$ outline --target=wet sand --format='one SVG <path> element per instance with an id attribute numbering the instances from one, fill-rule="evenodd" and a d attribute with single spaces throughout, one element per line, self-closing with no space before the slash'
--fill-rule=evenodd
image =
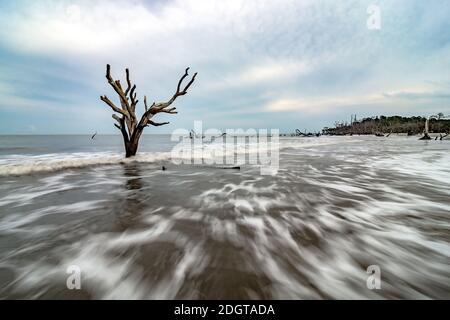
<path id="1" fill-rule="evenodd" d="M 419 141 L 405 137 L 382 139 L 374 137 L 321 137 L 317 138 L 281 138 L 280 169 L 275 176 L 262 176 L 257 166 L 243 165 L 240 170 L 225 170 L 203 165 L 175 165 L 163 157 L 149 161 L 100 164 L 0 176 L 0 298 L 82 299 L 359 299 L 450 298 L 450 141 Z M 369 290 L 366 285 L 368 265 L 378 265 L 381 269 L 381 290 Z M 67 290 L 67 268 L 72 264 L 81 268 L 81 290 Z M 3 161 L 4 170 L 13 160 Z"/>

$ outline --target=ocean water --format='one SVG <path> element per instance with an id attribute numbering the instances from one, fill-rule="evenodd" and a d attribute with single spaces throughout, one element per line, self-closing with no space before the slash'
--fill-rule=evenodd
<path id="1" fill-rule="evenodd" d="M 359 299 L 450 298 L 450 141 L 418 141 L 416 137 L 371 137 L 367 136 L 306 138 L 280 137 L 279 170 L 275 175 L 261 175 L 260 166 L 253 164 L 240 164 L 240 170 L 209 164 L 174 164 L 170 152 L 176 143 L 164 135 L 148 135 L 143 137 L 138 157 L 124 161 L 121 136 L 81 136 L 0 136 L 0 298 L 128 299 Z M 81 290 L 69 290 L 66 285 L 69 266 L 77 266 L 81 272 Z M 381 272 L 381 289 L 367 288 L 367 267 L 377 265 Z M 251 152 L 259 146 L 244 146 L 237 152 Z M 221 141 L 210 144 L 217 150 L 221 149 Z"/>

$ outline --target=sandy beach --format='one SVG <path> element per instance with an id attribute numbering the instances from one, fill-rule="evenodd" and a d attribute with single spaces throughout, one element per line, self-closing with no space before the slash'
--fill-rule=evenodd
<path id="1" fill-rule="evenodd" d="M 143 138 L 139 158 L 124 163 L 119 136 L 99 136 L 93 141 L 87 136 L 2 136 L 0 163 L 0 298 L 163 299 L 282 299 L 450 298 L 450 271 L 448 267 L 450 252 L 450 141 L 419 141 L 414 137 L 381 138 L 370 136 L 303 138 L 280 137 L 280 157 L 278 174 L 271 176 L 262 176 L 257 165 L 241 165 L 241 170 L 226 170 L 205 165 L 173 164 L 168 154 L 173 145 L 168 135 L 148 135 Z M 373 264 L 381 266 L 384 290 L 368 290 L 366 268 Z M 66 290 L 67 267 L 78 265 L 82 272 L 82 290 Z"/>

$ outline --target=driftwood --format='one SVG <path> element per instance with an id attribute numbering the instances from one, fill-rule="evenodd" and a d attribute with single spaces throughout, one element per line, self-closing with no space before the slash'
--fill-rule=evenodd
<path id="1" fill-rule="evenodd" d="M 136 91 L 136 85 L 132 85 L 129 74 L 129 69 L 126 69 L 126 81 L 127 85 L 125 91 L 119 80 L 114 80 L 111 75 L 110 68 L 109 63 L 106 67 L 106 79 L 119 97 L 121 107 L 117 107 L 106 95 L 99 97 L 104 102 L 115 112 L 112 117 L 118 122 L 114 124 L 120 131 L 123 137 L 124 144 L 127 158 L 135 155 L 138 149 L 139 141 L 145 127 L 150 126 L 160 126 L 170 123 L 166 122 L 157 123 L 152 120 L 153 116 L 159 113 L 177 114 L 176 107 L 169 107 L 178 97 L 186 94 L 188 89 L 193 83 L 197 74 L 196 72 L 186 85 L 182 88 L 183 81 L 188 77 L 189 68 L 186 68 L 184 75 L 179 80 L 176 91 L 172 97 L 166 102 L 154 103 L 148 107 L 146 95 L 144 98 L 144 103 L 145 111 L 139 121 L 136 114 L 136 106 L 138 103 Z"/>
<path id="2" fill-rule="evenodd" d="M 418 140 L 431 140 L 431 137 L 429 135 L 429 118 L 427 118 L 425 122 L 424 135 Z"/>
<path id="3" fill-rule="evenodd" d="M 319 137 L 320 135 L 320 133 L 313 133 L 309 132 L 307 133 L 305 129 L 305 132 L 302 132 L 298 129 L 296 129 L 295 132 L 295 134 L 291 134 L 291 136 L 295 136 L 310 137 Z"/>
<path id="4" fill-rule="evenodd" d="M 200 138 L 203 139 L 205 138 L 205 135 L 196 134 L 196 133 L 192 128 L 189 133 L 190 140 L 191 139 L 195 139 L 193 138 L 200 139 Z"/>
<path id="5" fill-rule="evenodd" d="M 211 166 L 208 168 L 217 169 L 226 169 L 239 170 L 242 168 L 239 166 L 228 166 L 230 167 L 225 166 L 219 167 L 221 166 Z"/>

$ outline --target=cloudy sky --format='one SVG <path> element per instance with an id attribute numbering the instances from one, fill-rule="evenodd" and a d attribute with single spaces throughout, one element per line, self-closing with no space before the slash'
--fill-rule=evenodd
<path id="1" fill-rule="evenodd" d="M 110 109 L 99 100 L 100 95 L 106 94 L 112 99 L 116 97 L 104 78 L 106 63 L 111 63 L 113 77 L 124 78 L 124 68 L 129 67 L 141 101 L 144 94 L 152 101 L 164 101 L 174 92 L 178 80 L 187 65 L 199 75 L 188 94 L 176 101 L 179 115 L 158 115 L 158 121 L 170 121 L 170 125 L 146 130 L 153 132 L 170 132 L 177 128 L 193 128 L 193 120 L 202 120 L 206 128 L 278 128 L 285 133 L 296 129 L 318 130 L 339 120 L 349 120 L 352 113 L 359 117 L 381 115 L 429 115 L 441 112 L 450 115 L 450 0 L 322 1 L 318 0 L 274 1 L 213 1 L 207 0 L 153 1 L 1 1 L 0 5 L 0 134 L 91 133 L 115 133 Z M 380 9 L 380 28 L 374 30 L 373 17 L 372 4 Z"/>

